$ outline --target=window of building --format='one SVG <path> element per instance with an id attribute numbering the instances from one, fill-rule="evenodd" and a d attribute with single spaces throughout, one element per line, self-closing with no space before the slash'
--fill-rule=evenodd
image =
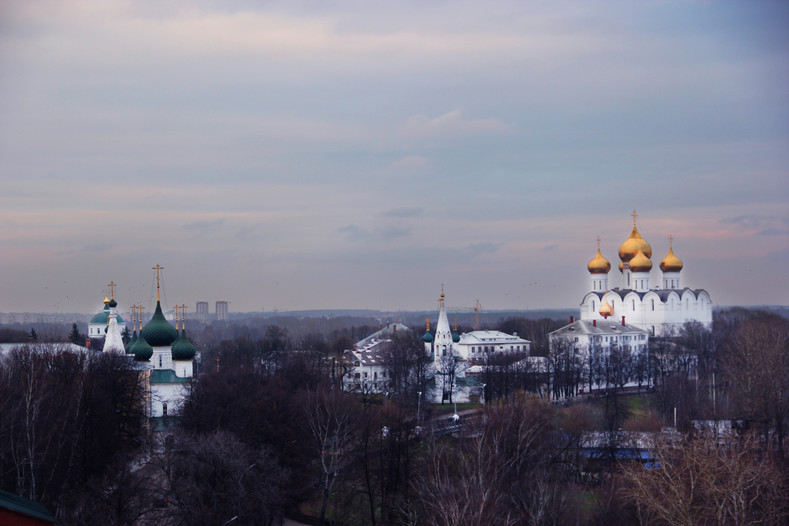
<path id="1" fill-rule="evenodd" d="M 167 416 L 168 412 L 168 407 L 167 402 L 164 402 L 162 405 L 162 412 L 163 416 Z"/>

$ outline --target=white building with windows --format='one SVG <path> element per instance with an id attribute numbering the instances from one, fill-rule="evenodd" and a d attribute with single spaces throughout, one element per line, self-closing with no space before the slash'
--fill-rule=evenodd
<path id="1" fill-rule="evenodd" d="M 530 352 L 531 342 L 518 337 L 517 334 L 511 335 L 499 331 L 487 330 L 480 330 L 461 334 L 457 343 L 458 354 L 464 359 L 474 362 L 478 362 L 483 361 L 490 356 L 496 353 L 515 354 Z"/>
<path id="2" fill-rule="evenodd" d="M 619 366 L 618 377 L 625 386 L 636 385 L 648 385 L 648 370 L 649 342 L 650 332 L 641 328 L 614 320 L 577 320 L 549 334 L 549 343 L 552 354 L 564 352 L 576 359 L 575 366 L 579 372 L 581 392 L 605 388 L 616 384 L 609 359 L 618 353 Z"/>
<path id="3" fill-rule="evenodd" d="M 398 332 L 404 334 L 411 330 L 407 326 L 397 323 L 392 323 L 355 344 L 354 348 L 346 352 L 345 360 L 351 366 L 343 379 L 344 389 L 349 392 L 362 393 L 389 393 L 393 387 L 389 372 L 393 339 Z"/>
<path id="4" fill-rule="evenodd" d="M 599 238 L 596 256 L 586 265 L 590 276 L 589 288 L 581 303 L 580 319 L 584 321 L 605 321 L 609 319 L 624 320 L 627 324 L 649 331 L 652 335 L 662 336 L 675 334 L 684 323 L 694 321 L 710 328 L 712 323 L 712 303 L 709 293 L 703 289 L 692 289 L 682 285 L 680 277 L 684 264 L 673 252 L 673 238 L 669 237 L 668 253 L 659 263 L 661 275 L 659 280 L 651 276 L 653 268 L 651 247 L 638 231 L 635 220 L 637 216 L 635 212 L 632 232 L 619 248 L 621 285 L 611 288 L 608 277 L 612 264 L 601 254 Z"/>

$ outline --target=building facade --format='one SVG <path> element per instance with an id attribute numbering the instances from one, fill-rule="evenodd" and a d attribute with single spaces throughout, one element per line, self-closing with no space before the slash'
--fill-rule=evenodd
<path id="1" fill-rule="evenodd" d="M 228 301 L 217 301 L 215 305 L 216 313 L 216 320 L 227 320 L 229 314 Z"/>
<path id="2" fill-rule="evenodd" d="M 195 311 L 197 319 L 203 321 L 207 320 L 209 311 L 209 306 L 208 302 L 204 301 L 197 301 L 196 304 L 196 311 Z"/>

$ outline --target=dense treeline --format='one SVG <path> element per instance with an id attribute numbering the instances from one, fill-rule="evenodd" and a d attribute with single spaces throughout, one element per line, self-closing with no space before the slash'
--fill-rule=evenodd
<path id="1" fill-rule="evenodd" d="M 99 507 L 90 491 L 105 475 L 119 476 L 138 447 L 143 424 L 143 394 L 139 376 L 124 356 L 77 353 L 55 347 L 26 345 L 8 352 L 0 362 L 0 457 L 0 480 L 3 489 L 48 504 L 63 520 L 77 522 L 77 517 L 86 506 Z M 117 472 L 108 472 L 108 466 L 119 468 Z"/>
<path id="2" fill-rule="evenodd" d="M 127 358 L 94 352 L 74 353 L 41 345 L 24 346 L 0 358 L 0 478 L 2 489 L 38 500 L 50 507 L 64 524 L 155 524 L 160 525 L 277 524 L 285 516 L 339 525 L 743 524 L 785 524 L 788 519 L 787 465 L 782 456 L 789 409 L 789 321 L 777 315 L 736 309 L 716 313 L 713 331 L 689 323 L 673 337 L 652 340 L 651 386 L 634 395 L 623 392 L 614 379 L 609 393 L 553 404 L 542 388 L 548 380 L 514 365 L 518 360 L 491 361 L 486 370 L 490 403 L 456 422 L 419 398 L 426 386 L 418 336 L 399 335 L 390 350 L 390 375 L 397 386 L 387 396 L 344 392 L 341 378 L 352 369 L 343 352 L 372 327 L 301 333 L 297 339 L 284 327 L 269 325 L 262 334 L 202 340 L 202 370 L 193 380 L 178 426 L 157 432 L 145 419 L 144 378 Z M 493 327 L 534 341 L 536 350 L 565 370 L 567 381 L 579 381 L 572 362 L 562 363 L 547 350 L 547 333 L 561 324 L 555 321 L 508 318 Z M 675 412 L 679 431 L 643 435 L 650 444 L 647 464 L 628 455 L 627 432 L 657 432 L 673 423 Z M 708 434 L 691 422 L 706 419 L 736 419 L 737 435 Z"/>

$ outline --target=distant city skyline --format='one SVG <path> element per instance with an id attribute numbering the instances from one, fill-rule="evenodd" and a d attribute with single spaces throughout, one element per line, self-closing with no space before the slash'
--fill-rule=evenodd
<path id="1" fill-rule="evenodd" d="M 166 301 L 194 306 L 197 301 L 230 301 L 230 312 L 323 309 L 429 310 L 435 308 L 443 283 L 449 308 L 528 309 L 577 307 L 589 283 L 585 264 L 594 256 L 598 234 L 603 255 L 612 262 L 611 286 L 619 286 L 617 249 L 631 231 L 633 209 L 638 210 L 638 229 L 653 248 L 653 281 L 673 235 L 674 252 L 683 260 L 682 285 L 707 289 L 716 305 L 779 305 L 789 303 L 789 113 L 789 6 L 784 2 L 568 2 L 352 3 L 174 1 L 157 5 L 119 0 L 7 2 L 0 9 L 0 312 L 96 312 L 111 280 L 122 310 L 137 302 L 151 309 L 153 265 L 163 265 Z"/>

